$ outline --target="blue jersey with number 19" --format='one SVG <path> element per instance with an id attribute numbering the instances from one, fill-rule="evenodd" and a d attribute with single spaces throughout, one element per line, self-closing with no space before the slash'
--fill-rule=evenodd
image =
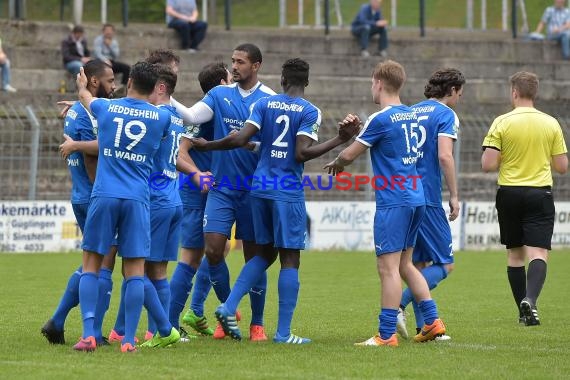
<path id="1" fill-rule="evenodd" d="M 93 187 L 92 196 L 137 200 L 149 205 L 149 179 L 153 163 L 153 158 L 160 145 L 162 138 L 167 136 L 170 124 L 170 112 L 163 108 L 159 108 L 143 100 L 132 98 L 123 98 L 114 100 L 98 99 L 92 101 L 90 108 L 98 123 L 98 132 L 99 154 L 96 179 Z"/>
<path id="2" fill-rule="evenodd" d="M 261 132 L 261 144 L 260 159 L 254 174 L 251 195 L 258 197 L 293 202 L 304 201 L 304 193 L 302 179 L 304 164 L 296 161 L 295 156 L 297 135 L 305 135 L 318 142 L 318 132 L 321 122 L 321 113 L 319 109 L 305 99 L 298 97 L 291 97 L 285 94 L 280 94 L 259 100 L 255 105 L 247 122 L 256 126 Z"/>
<path id="3" fill-rule="evenodd" d="M 402 206 L 418 206 L 425 205 L 422 183 L 416 170 L 418 138 L 417 131 L 417 118 L 412 109 L 404 105 L 395 105 L 386 107 L 380 111 L 373 114 L 369 117 L 362 131 L 356 140 L 370 148 L 370 154 L 375 177 L 370 181 L 375 190 L 376 208 L 386 208 Z"/>
<path id="4" fill-rule="evenodd" d="M 459 121 L 455 112 L 450 108 L 444 104 L 435 100 L 430 99 L 411 106 L 418 118 L 418 130 L 419 134 L 417 171 L 421 178 L 424 189 L 427 206 L 442 207 L 441 184 L 441 173 L 438 154 L 438 137 L 443 136 L 456 140 L 459 126 Z"/>
<path id="5" fill-rule="evenodd" d="M 87 111 L 80 102 L 75 102 L 75 104 L 69 109 L 65 118 L 64 133 L 76 141 L 89 141 L 96 140 L 95 130 L 97 125 L 96 121 Z M 72 183 L 71 204 L 78 204 L 89 203 L 93 185 L 90 180 L 86 171 L 82 152 L 72 152 L 67 159 L 67 164 L 70 171 Z"/>
<path id="6" fill-rule="evenodd" d="M 150 180 L 150 195 L 151 209 L 171 208 L 182 204 L 178 190 L 178 177 L 176 169 L 176 162 L 178 154 L 180 135 L 184 132 L 183 121 L 174 108 L 168 105 L 163 105 L 158 108 L 169 110 L 171 120 L 168 132 L 168 136 L 161 141 L 160 146 L 153 160 L 153 166 Z M 161 178 L 161 181 L 153 183 L 152 178 Z"/>
<path id="7" fill-rule="evenodd" d="M 254 87 L 242 95 L 242 92 L 236 83 L 229 85 L 219 85 L 208 92 L 202 100 L 214 113 L 214 139 L 220 139 L 230 134 L 231 131 L 240 131 L 250 114 L 254 104 L 260 99 L 275 94 L 270 88 L 258 82 Z M 225 151 L 212 151 L 212 165 L 211 170 L 217 183 L 226 188 L 230 187 L 241 190 L 249 190 L 242 185 L 244 177 L 253 175 L 259 158 L 257 154 L 245 149 L 234 149 Z M 260 141 L 257 135 L 252 138 L 252 141 Z"/>

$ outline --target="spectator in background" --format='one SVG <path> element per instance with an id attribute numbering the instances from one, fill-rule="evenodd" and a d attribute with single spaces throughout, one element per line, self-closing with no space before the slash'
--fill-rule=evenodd
<path id="1" fill-rule="evenodd" d="M 7 56 L 4 52 L 2 48 L 2 42 L 0 38 L 0 70 L 2 73 L 2 91 L 13 93 L 18 91 L 10 85 L 11 76 L 10 75 L 10 62 Z"/>
<path id="2" fill-rule="evenodd" d="M 87 42 L 84 36 L 84 28 L 77 24 L 72 30 L 70 35 L 62 41 L 61 48 L 63 59 L 64 68 L 73 75 L 77 75 L 79 72 L 81 67 L 92 59 L 90 56 L 87 46 Z"/>
<path id="3" fill-rule="evenodd" d="M 198 47 L 205 37 L 208 24 L 206 22 L 198 20 L 198 12 L 196 2 L 195 0 L 167 0 L 166 9 L 166 20 L 168 27 L 176 30 L 180 36 L 182 41 L 182 49 L 192 53 L 198 52 L 199 48 Z"/>
<path id="4" fill-rule="evenodd" d="M 567 60 L 570 59 L 570 10 L 565 7 L 565 0 L 555 0 L 553 6 L 547 7 L 536 29 L 535 33 L 541 33 L 546 25 L 546 39 L 558 41 L 561 43 L 563 58 Z"/>
<path id="5" fill-rule="evenodd" d="M 125 86 L 128 80 L 130 71 L 130 66 L 122 62 L 118 61 L 120 55 L 120 51 L 118 41 L 114 38 L 115 30 L 114 26 L 111 24 L 104 24 L 102 30 L 102 34 L 96 37 L 94 41 L 94 52 L 95 58 L 102 60 L 111 66 L 114 73 L 122 73 L 121 85 Z"/>
<path id="6" fill-rule="evenodd" d="M 388 41 L 387 30 L 388 21 L 383 18 L 380 8 L 383 0 L 370 0 L 369 4 L 363 4 L 361 7 L 352 24 L 351 30 L 353 35 L 358 38 L 361 49 L 361 56 L 366 57 L 371 56 L 367 49 L 371 38 L 374 34 L 379 34 L 379 41 L 378 50 L 375 54 L 383 57 L 387 56 Z"/>

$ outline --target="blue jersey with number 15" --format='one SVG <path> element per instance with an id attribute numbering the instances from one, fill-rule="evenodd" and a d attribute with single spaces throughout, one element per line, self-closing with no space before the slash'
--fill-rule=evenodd
<path id="1" fill-rule="evenodd" d="M 143 100 L 132 98 L 110 99 L 95 99 L 90 106 L 91 110 L 98 122 L 98 133 L 99 155 L 96 180 L 93 187 L 92 196 L 106 197 L 137 200 L 149 205 L 149 179 L 153 163 L 153 158 L 160 145 L 162 138 L 167 136 L 170 124 L 170 112 L 163 108 L 159 108 Z"/>
<path id="2" fill-rule="evenodd" d="M 418 174 L 422 176 L 421 180 L 423 185 L 427 205 L 437 207 L 442 207 L 442 198 L 441 173 L 438 152 L 439 154 L 438 143 L 439 137 L 445 137 L 456 140 L 459 126 L 459 121 L 455 112 L 450 108 L 444 104 L 435 100 L 430 99 L 411 106 L 418 119 L 418 159 L 417 168 Z"/>
<path id="3" fill-rule="evenodd" d="M 404 105 L 395 105 L 386 107 L 380 111 L 373 114 L 369 117 L 362 131 L 356 140 L 370 148 L 370 153 L 374 175 L 371 183 L 375 188 L 376 208 L 386 208 L 404 206 L 418 206 L 425 205 L 422 183 L 416 171 L 418 138 L 417 131 L 417 118 L 412 109 Z"/>
<path id="4" fill-rule="evenodd" d="M 260 159 L 254 174 L 251 194 L 256 197 L 267 198 L 284 201 L 304 201 L 302 178 L 304 164 L 295 160 L 296 141 L 297 135 L 304 135 L 316 141 L 318 140 L 318 132 L 321 122 L 321 113 L 319 109 L 305 99 L 298 97 L 291 97 L 285 94 L 281 94 L 261 99 L 255 104 L 252 113 L 247 121 L 260 129 L 261 137 L 261 144 Z"/>

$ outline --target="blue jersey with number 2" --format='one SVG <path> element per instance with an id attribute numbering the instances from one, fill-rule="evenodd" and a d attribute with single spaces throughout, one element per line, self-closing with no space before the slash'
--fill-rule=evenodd
<path id="1" fill-rule="evenodd" d="M 321 122 L 321 113 L 319 109 L 305 99 L 298 97 L 293 98 L 285 94 L 281 94 L 261 99 L 255 104 L 252 113 L 247 121 L 260 129 L 261 137 L 261 144 L 260 159 L 254 174 L 251 194 L 254 196 L 292 202 L 305 200 L 302 179 L 304 164 L 295 160 L 296 140 L 298 135 L 304 135 L 316 141 L 318 140 L 318 132 Z"/>

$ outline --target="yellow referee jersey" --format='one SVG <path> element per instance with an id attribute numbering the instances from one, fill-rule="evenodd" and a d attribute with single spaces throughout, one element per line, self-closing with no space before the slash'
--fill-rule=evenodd
<path id="1" fill-rule="evenodd" d="M 499 171 L 498 184 L 508 186 L 528 186 L 533 187 L 552 186 L 551 161 L 552 156 L 566 153 L 567 149 L 561 128 L 556 119 L 531 107 L 517 107 L 512 111 L 495 119 L 484 140 L 482 146 L 498 149 L 501 153 L 501 161 Z"/>

